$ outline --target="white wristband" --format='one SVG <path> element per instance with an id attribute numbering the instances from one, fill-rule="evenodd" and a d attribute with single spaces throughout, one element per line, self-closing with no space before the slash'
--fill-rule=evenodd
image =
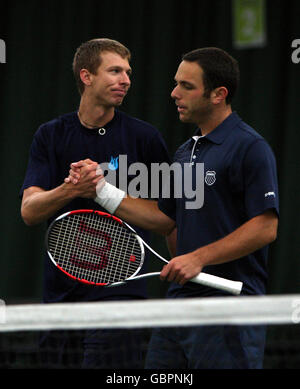
<path id="1" fill-rule="evenodd" d="M 114 214 L 114 213 L 122 201 L 126 194 L 125 192 L 110 184 L 103 179 L 103 180 L 99 181 L 96 187 L 96 191 L 97 195 L 94 201 L 107 210 L 110 214 Z"/>

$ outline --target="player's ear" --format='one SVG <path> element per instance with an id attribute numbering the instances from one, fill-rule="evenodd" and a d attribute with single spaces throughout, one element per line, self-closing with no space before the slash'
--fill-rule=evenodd
<path id="1" fill-rule="evenodd" d="M 227 96 L 228 96 L 228 90 L 227 88 L 222 86 L 222 87 L 215 88 L 211 93 L 211 99 L 214 104 L 218 104 L 222 102 L 223 101 L 225 101 Z"/>
<path id="2" fill-rule="evenodd" d="M 91 79 L 91 73 L 86 69 L 81 69 L 80 72 L 80 78 L 84 85 L 88 86 L 91 85 L 92 80 Z"/>

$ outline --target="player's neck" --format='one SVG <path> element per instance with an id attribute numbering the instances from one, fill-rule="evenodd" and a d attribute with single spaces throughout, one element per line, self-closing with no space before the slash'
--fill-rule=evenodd
<path id="1" fill-rule="evenodd" d="M 232 112 L 231 106 L 230 105 L 226 106 L 222 109 L 218 110 L 218 109 L 213 112 L 205 123 L 198 123 L 199 128 L 201 128 L 201 131 L 202 135 L 206 135 L 213 131 L 216 127 L 222 123 Z"/>
<path id="2" fill-rule="evenodd" d="M 78 115 L 79 119 L 84 126 L 90 128 L 102 127 L 104 126 L 113 119 L 115 112 L 115 107 L 107 107 L 91 103 L 82 98 L 80 104 L 78 111 Z"/>

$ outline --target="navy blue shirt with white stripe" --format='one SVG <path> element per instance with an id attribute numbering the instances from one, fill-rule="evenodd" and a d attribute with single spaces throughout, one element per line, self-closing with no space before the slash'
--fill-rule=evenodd
<path id="1" fill-rule="evenodd" d="M 76 112 L 66 114 L 42 125 L 35 134 L 31 147 L 29 161 L 25 178 L 20 194 L 21 197 L 24 190 L 32 186 L 37 186 L 47 190 L 55 188 L 63 183 L 64 178 L 68 176 L 71 163 L 88 158 L 99 163 L 112 163 L 114 169 L 118 169 L 118 162 L 121 155 L 126 156 L 128 168 L 132 163 L 140 162 L 147 166 L 149 173 L 151 168 L 151 163 L 170 162 L 165 143 L 159 131 L 150 124 L 130 116 L 117 109 L 111 122 L 105 125 L 105 135 L 100 135 L 97 129 L 89 129 L 81 125 Z M 82 284 L 72 280 L 54 267 L 49 258 L 45 254 L 44 269 L 44 302 L 74 301 L 84 301 L 104 299 L 127 298 L 147 298 L 146 282 L 142 280 L 133 282 L 126 285 L 114 288 L 95 287 Z M 48 224 L 56 217 L 65 212 L 77 209 L 96 209 L 106 212 L 100 206 L 91 199 L 77 198 L 56 213 L 53 217 L 48 220 Z M 149 240 L 149 233 L 133 226 L 137 232 L 145 241 Z M 138 175 L 138 171 L 135 175 L 128 175 L 128 183 Z M 118 174 L 116 174 L 117 182 L 118 187 Z"/>
<path id="2" fill-rule="evenodd" d="M 204 194 L 203 205 L 196 209 L 187 209 L 186 204 L 192 200 L 184 196 L 184 189 L 182 198 L 160 199 L 159 206 L 164 213 L 175 220 L 178 228 L 177 247 L 177 255 L 186 254 L 224 237 L 252 218 L 272 209 L 279 215 L 279 205 L 276 163 L 272 150 L 266 141 L 234 112 L 229 117 L 210 133 L 205 136 L 201 136 L 201 129 L 197 130 L 196 137 L 191 138 L 178 149 L 173 160 L 181 165 L 190 164 L 194 186 L 196 182 L 196 163 L 204 164 L 204 176 L 202 180 L 204 187 Z M 267 274 L 267 264 L 268 246 L 242 258 L 223 264 L 206 266 L 202 271 L 215 275 L 233 280 L 242 281 L 244 285 L 242 294 L 262 294 L 266 292 Z M 172 297 L 217 295 L 223 293 L 214 289 L 197 285 L 193 283 L 187 283 L 183 286 L 172 284 L 167 295 Z M 181 184 L 184 185 L 184 177 Z M 198 176 L 198 185 L 200 181 Z"/>

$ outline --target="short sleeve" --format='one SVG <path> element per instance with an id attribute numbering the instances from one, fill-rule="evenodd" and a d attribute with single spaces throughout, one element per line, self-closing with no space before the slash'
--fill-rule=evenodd
<path id="1" fill-rule="evenodd" d="M 176 171 L 172 172 L 173 171 L 169 170 L 170 174 L 167 175 L 169 176 L 164 177 L 164 179 L 162 183 L 162 189 L 158 202 L 158 206 L 161 211 L 169 217 L 175 221 L 176 221 L 177 207 L 176 198 L 174 192 L 176 177 L 175 178 Z"/>
<path id="2" fill-rule="evenodd" d="M 245 208 L 249 218 L 252 218 L 270 209 L 274 209 L 279 217 L 279 197 L 277 173 L 276 162 L 274 155 L 269 145 L 263 140 L 259 140 L 250 146 L 245 156 L 243 163 L 243 168 L 245 200 Z"/>
<path id="3" fill-rule="evenodd" d="M 166 144 L 162 136 L 159 131 L 155 128 L 154 135 L 150 137 L 147 143 L 146 152 L 147 156 L 144 156 L 149 163 L 154 163 L 152 162 L 160 163 L 167 162 L 165 163 L 170 163 L 170 159 Z"/>
<path id="4" fill-rule="evenodd" d="M 37 186 L 41 187 L 46 190 L 50 189 L 50 166 L 48 150 L 47 144 L 48 142 L 45 135 L 41 127 L 35 134 L 31 145 L 28 164 L 26 172 L 24 181 L 20 192 L 20 196 L 22 196 L 25 189 L 33 186 Z"/>
<path id="5" fill-rule="evenodd" d="M 163 183 L 161 174 L 158 174 L 164 165 L 170 166 L 170 157 L 164 140 L 162 136 L 158 130 L 155 130 L 154 135 L 150 137 L 147 143 L 146 151 L 143 157 L 145 161 L 148 168 L 148 177 L 149 183 L 148 187 L 150 188 L 149 194 L 149 198 L 157 200 L 161 197 L 162 193 Z"/>
<path id="6" fill-rule="evenodd" d="M 166 199 L 164 198 L 160 198 L 158 202 L 158 206 L 161 211 L 169 217 L 175 221 L 176 221 L 176 200 L 171 198 Z"/>

